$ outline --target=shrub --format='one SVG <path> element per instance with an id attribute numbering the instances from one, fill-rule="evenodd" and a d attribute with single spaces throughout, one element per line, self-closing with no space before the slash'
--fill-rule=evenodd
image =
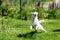
<path id="1" fill-rule="evenodd" d="M 47 11 L 48 13 L 47 18 L 50 19 L 55 19 L 59 18 L 60 14 L 59 16 L 60 12 L 59 14 L 59 9 L 52 9 Z"/>

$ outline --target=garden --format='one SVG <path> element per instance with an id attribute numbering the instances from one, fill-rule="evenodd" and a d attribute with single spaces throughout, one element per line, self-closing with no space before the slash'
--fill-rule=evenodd
<path id="1" fill-rule="evenodd" d="M 0 0 L 0 40 L 60 40 L 60 9 L 59 4 L 56 4 L 55 0 Z M 30 25 L 31 21 L 31 12 L 32 12 L 36 11 L 38 12 L 38 19 L 41 20 L 45 20 L 48 22 L 44 22 L 40 24 L 46 29 L 44 30 L 48 31 L 46 33 L 40 30 L 39 29 L 36 33 L 34 29 L 32 30 L 30 30 L 30 27 L 31 23 Z M 50 3 L 51 2 L 53 3 Z"/>

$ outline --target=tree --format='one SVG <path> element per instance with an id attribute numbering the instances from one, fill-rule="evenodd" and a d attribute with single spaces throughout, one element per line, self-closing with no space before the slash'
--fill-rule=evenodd
<path id="1" fill-rule="evenodd" d="M 0 7 L 2 3 L 2 1 L 1 0 L 0 1 Z"/>
<path id="2" fill-rule="evenodd" d="M 6 0 L 6 5 L 7 5 L 11 4 L 9 2 L 9 0 Z"/>

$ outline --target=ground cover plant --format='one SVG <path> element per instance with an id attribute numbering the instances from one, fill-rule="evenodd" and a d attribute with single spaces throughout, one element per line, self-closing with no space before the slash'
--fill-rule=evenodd
<path id="1" fill-rule="evenodd" d="M 38 30 L 38 32 L 34 32 L 35 30 L 34 29 L 32 30 L 29 29 L 30 25 L 30 20 L 24 21 L 26 20 L 22 20 L 10 19 L 4 19 L 4 24 L 2 25 L 4 25 L 2 29 L 1 20 L 0 21 L 0 40 L 60 40 L 60 31 L 59 33 L 60 29 L 59 30 L 60 26 L 59 28 L 60 24 L 60 20 L 47 20 L 47 22 L 46 23 L 42 23 L 43 27 L 47 30 L 47 33 L 41 32 L 43 31 Z M 4 27 L 4 31 L 3 29 Z M 8 25 L 8 26 L 7 27 L 7 25 Z"/>

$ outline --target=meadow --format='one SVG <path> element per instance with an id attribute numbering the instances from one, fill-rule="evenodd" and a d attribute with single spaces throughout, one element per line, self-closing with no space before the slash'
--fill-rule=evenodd
<path id="1" fill-rule="evenodd" d="M 33 32 L 36 30 L 32 29 L 34 30 L 30 30 L 29 26 L 30 28 L 30 20 L 24 21 L 26 20 L 20 20 L 8 18 L 9 19 L 4 19 L 3 22 L 3 27 L 1 22 L 3 21 L 1 19 L 0 21 L 0 40 L 60 40 L 60 20 L 55 19 L 57 20 L 51 19 L 47 19 L 47 22 L 42 23 L 41 25 L 43 25 L 43 26 L 47 32 L 46 33 L 40 30 L 36 31 L 38 32 Z"/>
<path id="2" fill-rule="evenodd" d="M 0 40 L 60 40 L 60 7 L 58 7 L 59 5 L 60 4 L 56 4 L 55 0 L 31 0 L 33 1 L 29 0 L 17 0 L 19 1 L 15 0 L 0 0 Z M 40 24 L 45 28 L 45 30 L 48 32 L 43 32 L 42 30 L 38 30 L 37 33 L 34 29 L 30 30 L 30 27 L 31 23 L 30 25 L 31 19 L 31 12 L 37 11 L 39 13 L 38 17 L 40 19 L 38 20 L 43 19 L 45 20 L 46 18 L 46 22 Z M 51 4 L 49 3 L 52 2 Z"/>

